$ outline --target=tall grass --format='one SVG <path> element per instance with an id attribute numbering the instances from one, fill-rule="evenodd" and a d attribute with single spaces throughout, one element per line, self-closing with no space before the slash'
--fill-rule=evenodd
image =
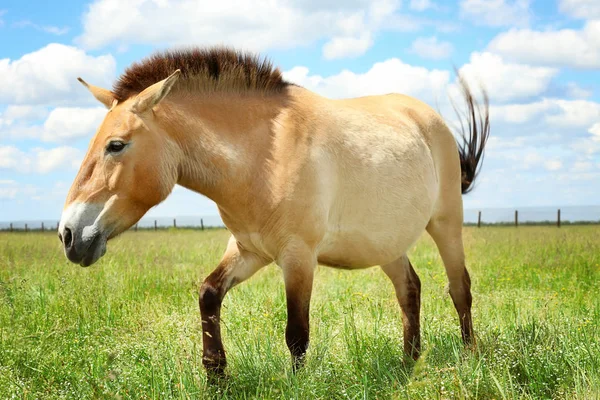
<path id="1" fill-rule="evenodd" d="M 108 253 L 97 265 L 84 269 L 66 262 L 54 233 L 0 234 L 0 398 L 291 398 L 496 399 L 587 399 L 600 397 L 600 229 L 594 226 L 557 228 L 551 227 L 504 227 L 464 228 L 467 259 L 473 283 L 474 320 L 479 346 L 474 352 L 462 348 L 456 313 L 446 289 L 446 276 L 433 242 L 425 235 L 408 254 L 423 284 L 422 301 L 423 357 L 416 363 L 403 360 L 401 318 L 391 283 L 377 267 L 355 272 L 318 267 L 311 306 L 311 342 L 305 368 L 295 375 L 291 373 L 291 362 L 284 338 L 287 311 L 280 268 L 272 264 L 228 294 L 223 305 L 223 335 L 228 357 L 228 379 L 219 386 L 207 387 L 201 361 L 201 340 L 197 288 L 204 277 L 217 265 L 227 241 L 227 231 L 128 232 L 109 244 Z"/>

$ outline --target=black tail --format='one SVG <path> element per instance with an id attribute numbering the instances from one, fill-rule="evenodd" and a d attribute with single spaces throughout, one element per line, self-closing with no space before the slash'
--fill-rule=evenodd
<path id="1" fill-rule="evenodd" d="M 463 123 L 463 117 L 458 111 L 456 107 L 452 104 L 460 122 L 462 143 L 457 141 L 459 152 L 462 176 L 461 183 L 461 189 L 463 194 L 469 193 L 473 188 L 473 184 L 479 172 L 480 167 L 484 157 L 484 150 L 490 132 L 489 113 L 489 100 L 486 91 L 482 89 L 484 100 L 484 110 L 482 115 L 480 107 L 475 100 L 466 81 L 456 71 L 459 79 L 459 85 L 468 109 L 468 115 L 465 116 L 468 119 L 467 132 Z"/>

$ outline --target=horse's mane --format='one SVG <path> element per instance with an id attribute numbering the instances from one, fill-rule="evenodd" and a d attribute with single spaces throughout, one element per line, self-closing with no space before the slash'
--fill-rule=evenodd
<path id="1" fill-rule="evenodd" d="M 233 91 L 237 92 L 260 91 L 270 93 L 278 92 L 292 84 L 283 79 L 281 72 L 278 68 L 274 68 L 268 60 L 251 53 L 241 52 L 225 47 L 196 48 L 173 50 L 155 53 L 139 62 L 131 64 L 115 83 L 113 89 L 113 93 L 116 98 L 120 102 L 138 94 L 151 85 L 166 78 L 176 70 L 180 68 L 182 75 L 172 90 L 186 90 L 191 92 L 222 91 Z"/>

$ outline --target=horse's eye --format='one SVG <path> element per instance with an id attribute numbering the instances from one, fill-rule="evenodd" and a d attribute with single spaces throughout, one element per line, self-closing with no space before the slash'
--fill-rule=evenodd
<path id="1" fill-rule="evenodd" d="M 106 150 L 110 153 L 118 153 L 122 151 L 125 147 L 125 143 L 121 141 L 111 141 L 107 146 Z"/>

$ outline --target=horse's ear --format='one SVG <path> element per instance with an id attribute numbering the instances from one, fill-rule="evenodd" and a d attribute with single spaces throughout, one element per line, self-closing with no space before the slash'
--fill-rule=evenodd
<path id="1" fill-rule="evenodd" d="M 78 81 L 84 85 L 93 95 L 97 100 L 104 104 L 106 108 L 110 109 L 115 101 L 115 97 L 113 93 L 109 90 L 98 87 L 87 83 L 82 78 L 78 77 Z"/>
<path id="2" fill-rule="evenodd" d="M 175 72 L 165 79 L 150 86 L 137 95 L 131 108 L 132 111 L 138 113 L 142 113 L 150 109 L 156 105 L 167 96 L 171 89 L 180 76 L 181 72 L 178 68 Z"/>

